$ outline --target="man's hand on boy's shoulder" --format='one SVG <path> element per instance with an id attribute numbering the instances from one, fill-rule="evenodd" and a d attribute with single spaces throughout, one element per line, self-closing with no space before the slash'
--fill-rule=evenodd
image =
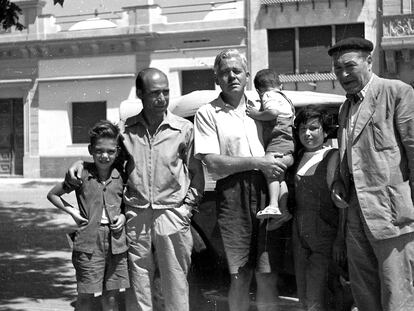
<path id="1" fill-rule="evenodd" d="M 64 180 L 65 185 L 73 188 L 77 188 L 81 186 L 82 182 L 81 177 L 84 166 L 84 162 L 85 161 L 79 160 L 72 164 L 68 170 L 65 175 L 65 182 Z"/>

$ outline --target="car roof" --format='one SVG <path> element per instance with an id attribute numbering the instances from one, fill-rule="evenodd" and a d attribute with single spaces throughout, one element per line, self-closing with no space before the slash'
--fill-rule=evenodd
<path id="1" fill-rule="evenodd" d="M 210 102 L 219 96 L 221 90 L 197 90 L 185 95 L 170 99 L 169 110 L 175 114 L 182 117 L 192 117 L 201 106 Z M 292 102 L 296 108 L 298 108 L 312 104 L 316 105 L 331 106 L 340 106 L 345 100 L 345 96 L 333 94 L 308 91 L 296 91 L 284 90 L 283 92 Z M 132 98 L 123 101 L 120 105 L 120 119 L 125 120 L 129 117 L 138 114 L 142 108 L 142 102 L 137 98 Z M 256 91 L 248 90 L 244 92 L 248 98 L 253 101 L 260 101 L 259 97 Z"/>

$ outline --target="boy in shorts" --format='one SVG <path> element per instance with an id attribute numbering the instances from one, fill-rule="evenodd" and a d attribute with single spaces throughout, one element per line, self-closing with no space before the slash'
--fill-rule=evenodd
<path id="1" fill-rule="evenodd" d="M 122 200 L 124 183 L 122 166 L 117 164 L 117 159 L 120 150 L 118 145 L 120 134 L 118 127 L 108 121 L 100 121 L 89 131 L 90 141 L 88 149 L 93 158 L 94 163 L 86 163 L 81 177 L 81 183 L 78 187 L 72 186 L 64 182 L 59 183 L 50 190 L 47 196 L 48 200 L 58 208 L 70 214 L 80 228 L 74 233 L 72 261 L 76 271 L 78 297 L 76 311 L 92 310 L 94 305 L 101 303 L 103 311 L 118 310 L 118 303 L 119 291 L 129 287 L 129 282 L 127 262 L 127 244 L 124 226 L 125 222 L 124 207 Z M 79 210 L 72 206 L 62 198 L 62 195 L 75 191 Z"/>
<path id="2" fill-rule="evenodd" d="M 281 84 L 277 74 L 268 68 L 258 71 L 254 79 L 254 85 L 260 97 L 261 103 L 261 109 L 257 110 L 250 106 L 247 106 L 246 114 L 255 120 L 262 121 L 264 142 L 266 149 L 266 155 L 279 155 L 281 158 L 281 162 L 288 166 L 292 165 L 292 155 L 294 151 L 293 124 L 295 112 L 292 102 L 280 91 Z M 267 178 L 269 193 L 269 205 L 257 213 L 256 217 L 261 220 L 269 218 L 276 218 L 279 225 L 287 221 L 292 217 L 287 208 L 287 185 L 283 178 L 277 179 Z"/>

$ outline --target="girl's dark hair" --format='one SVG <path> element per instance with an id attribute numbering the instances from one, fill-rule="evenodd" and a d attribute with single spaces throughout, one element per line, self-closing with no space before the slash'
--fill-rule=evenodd
<path id="1" fill-rule="evenodd" d="M 295 128 L 298 129 L 300 125 L 306 123 L 311 119 L 317 118 L 322 126 L 323 129 L 325 133 L 329 134 L 330 130 L 331 130 L 329 120 L 330 120 L 330 116 L 326 110 L 322 108 L 318 107 L 314 105 L 308 105 L 300 110 L 296 116 L 295 121 Z"/>
<path id="2" fill-rule="evenodd" d="M 89 133 L 90 143 L 92 146 L 95 145 L 97 140 L 101 138 L 106 138 L 115 139 L 118 143 L 119 141 L 120 135 L 120 131 L 117 125 L 114 124 L 107 120 L 102 120 L 98 122 L 90 129 Z"/>

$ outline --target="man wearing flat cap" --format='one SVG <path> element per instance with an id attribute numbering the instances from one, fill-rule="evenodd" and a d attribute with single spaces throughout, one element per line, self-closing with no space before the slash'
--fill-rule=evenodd
<path id="1" fill-rule="evenodd" d="M 335 75 L 347 94 L 347 99 L 340 109 L 338 138 L 341 161 L 340 165 L 341 181 L 336 182 L 333 189 L 333 198 L 343 197 L 349 203 L 346 239 L 351 287 L 358 309 L 362 311 L 382 311 L 414 310 L 414 291 L 413 282 L 414 260 L 414 209 L 413 205 L 414 191 L 414 91 L 412 87 L 398 80 L 383 79 L 372 73 L 372 42 L 361 38 L 348 38 L 336 43 L 328 52 L 333 60 Z"/>

